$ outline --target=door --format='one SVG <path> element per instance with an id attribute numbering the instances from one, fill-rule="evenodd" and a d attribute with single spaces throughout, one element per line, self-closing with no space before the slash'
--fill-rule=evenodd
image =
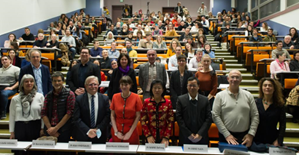
<path id="1" fill-rule="evenodd" d="M 112 8 L 112 19 L 113 23 L 111 24 L 115 24 L 117 21 L 117 17 L 118 17 L 122 18 L 122 14 L 124 6 L 122 5 L 113 5 Z"/>

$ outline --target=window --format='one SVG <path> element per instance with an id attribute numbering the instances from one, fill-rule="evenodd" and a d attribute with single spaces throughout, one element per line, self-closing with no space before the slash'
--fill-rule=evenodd
<path id="1" fill-rule="evenodd" d="M 261 8 L 260 6 L 260 18 L 263 18 L 279 11 L 280 11 L 280 0 L 273 0 L 272 2 L 267 3 L 267 4 L 262 6 Z"/>
<path id="2" fill-rule="evenodd" d="M 248 7 L 248 0 L 236 0 L 236 10 L 242 12 L 240 13 L 245 12 L 249 11 L 248 10 L 247 5 Z"/>
<path id="3" fill-rule="evenodd" d="M 261 4 L 267 1 L 268 0 L 260 0 L 260 4 Z"/>
<path id="4" fill-rule="evenodd" d="M 252 21 L 254 21 L 258 20 L 258 10 L 254 11 L 252 13 Z"/>
<path id="5" fill-rule="evenodd" d="M 255 8 L 257 5 L 257 0 L 251 0 L 251 8 Z"/>
<path id="6" fill-rule="evenodd" d="M 287 0 L 287 7 L 288 7 L 294 4 L 299 3 L 299 0 Z"/>

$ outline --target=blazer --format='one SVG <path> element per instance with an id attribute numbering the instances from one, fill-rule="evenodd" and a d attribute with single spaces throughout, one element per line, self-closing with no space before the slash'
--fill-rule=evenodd
<path id="1" fill-rule="evenodd" d="M 178 97 L 177 101 L 176 118 L 180 129 L 179 138 L 180 145 L 185 144 L 190 144 L 190 140 L 188 138 L 192 133 L 189 129 L 193 127 L 192 121 L 190 121 L 194 119 L 198 121 L 200 128 L 195 134 L 199 134 L 203 138 L 197 143 L 202 144 L 208 144 L 209 140 L 208 131 L 212 122 L 211 114 L 211 110 L 208 98 L 202 95 L 198 94 L 197 114 L 198 112 L 197 118 L 194 118 L 194 116 L 190 116 L 190 104 L 189 95 L 188 93 Z"/>
<path id="2" fill-rule="evenodd" d="M 150 66 L 149 62 L 145 63 L 140 65 L 138 76 L 139 74 L 139 84 L 143 91 L 144 93 L 146 90 L 146 88 L 148 84 L 149 76 L 149 66 Z M 167 80 L 165 65 L 160 63 L 156 63 L 156 78 L 154 79 L 158 79 L 163 81 L 164 85 L 166 84 Z"/>
<path id="3" fill-rule="evenodd" d="M 87 92 L 83 94 L 76 97 L 75 108 L 74 107 L 73 120 L 73 124 L 75 128 L 75 131 L 73 132 L 73 136 L 75 140 L 82 141 L 91 141 L 94 143 L 104 143 L 106 142 L 107 130 L 107 126 L 109 125 L 110 121 L 110 110 L 109 101 L 108 97 L 100 93 L 96 93 L 98 94 L 98 113 L 96 123 L 96 128 L 100 129 L 102 134 L 100 138 L 99 139 L 96 137 L 92 139 L 88 137 L 87 133 L 91 128 L 90 123 L 91 125 L 90 118 L 90 110 L 89 105 L 88 96 Z"/>
<path id="4" fill-rule="evenodd" d="M 171 100 L 173 107 L 173 109 L 176 109 L 176 105 L 178 96 L 188 93 L 187 86 L 188 81 L 187 83 L 188 78 L 193 76 L 192 72 L 185 70 L 184 74 L 183 85 L 181 88 L 180 76 L 180 72 L 178 70 L 173 72 L 172 72 L 170 80 L 170 92 Z"/>
<path id="5" fill-rule="evenodd" d="M 109 85 L 108 90 L 108 95 L 110 100 L 112 100 L 112 98 L 115 93 L 119 93 L 120 91 L 120 86 L 119 81 L 123 75 L 122 76 L 122 72 L 118 69 L 120 68 L 117 68 L 113 70 L 112 76 L 111 76 Z M 133 84 L 130 90 L 132 92 L 137 93 L 137 87 L 136 76 L 135 71 L 131 68 L 130 67 L 128 74 L 126 75 L 130 76 L 133 82 Z"/>
<path id="6" fill-rule="evenodd" d="M 42 80 L 43 94 L 44 95 L 45 95 L 53 89 L 52 86 L 52 84 L 50 76 L 49 68 L 46 66 L 42 64 L 41 65 Z M 20 83 L 22 78 L 24 74 L 30 74 L 34 77 L 35 77 L 32 67 L 31 62 L 30 64 L 25 66 L 21 68 L 19 76 L 19 83 Z"/>
<path id="7" fill-rule="evenodd" d="M 81 64 L 81 63 L 76 64 L 78 65 L 73 66 L 70 72 L 67 80 L 68 82 L 69 88 L 74 92 L 75 92 L 77 88 L 84 86 L 84 83 L 82 84 L 79 83 L 79 78 L 80 72 L 79 68 Z M 99 78 L 99 83 L 101 83 L 101 78 L 100 67 L 96 65 L 89 61 L 87 64 L 88 68 L 88 70 L 85 75 L 85 79 L 89 76 L 93 75 Z"/>
<path id="8" fill-rule="evenodd" d="M 299 62 L 298 61 L 294 59 L 294 60 L 291 61 L 289 65 L 290 69 L 290 71 L 299 71 Z"/>

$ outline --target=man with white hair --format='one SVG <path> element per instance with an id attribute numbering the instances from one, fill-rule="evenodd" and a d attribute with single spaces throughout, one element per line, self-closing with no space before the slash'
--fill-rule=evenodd
<path id="1" fill-rule="evenodd" d="M 143 30 L 141 25 L 138 25 L 137 29 L 134 30 L 133 35 L 133 36 L 137 36 L 137 32 L 140 31 L 142 32 L 142 36 L 145 36 L 145 34 Z"/>
<path id="2" fill-rule="evenodd" d="M 228 144 L 237 145 L 239 144 L 246 145 L 246 147 L 250 147 L 252 145 L 253 137 L 255 136 L 259 122 L 259 114 L 254 98 L 251 93 L 247 91 L 240 88 L 239 86 L 242 80 L 241 72 L 237 70 L 231 70 L 227 78 L 229 83 L 229 87 L 224 90 L 220 92 L 216 95 L 212 110 L 212 117 L 219 131 L 219 142 L 227 142 Z"/>
<path id="3" fill-rule="evenodd" d="M 286 49 L 294 49 L 294 45 L 292 41 L 291 40 L 291 36 L 290 35 L 286 35 L 284 38 L 283 44 L 283 48 Z"/>
<path id="4" fill-rule="evenodd" d="M 39 33 L 38 36 L 38 40 L 35 41 L 33 45 L 34 48 L 46 48 L 47 41 L 48 40 L 44 39 L 44 34 L 43 33 Z"/>

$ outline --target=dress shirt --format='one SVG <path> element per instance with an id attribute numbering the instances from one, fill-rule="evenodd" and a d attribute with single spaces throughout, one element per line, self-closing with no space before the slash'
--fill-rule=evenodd
<path id="1" fill-rule="evenodd" d="M 174 55 L 169 58 L 168 69 L 171 70 L 177 70 L 178 69 L 177 66 L 178 68 L 177 58 L 176 54 Z"/>
<path id="2" fill-rule="evenodd" d="M 150 90 L 150 86 L 152 82 L 152 81 L 156 79 L 156 63 L 158 62 L 153 63 L 155 64 L 150 64 L 149 62 L 149 77 L 148 75 L 149 79 L 148 77 L 148 82 L 146 90 L 147 91 L 149 92 Z"/>
<path id="3" fill-rule="evenodd" d="M 95 117 L 94 119 L 95 121 L 95 125 L 97 121 L 98 111 L 98 95 L 96 92 L 94 95 L 94 108 L 95 112 L 94 110 Z M 88 101 L 90 113 L 91 116 L 91 103 L 92 95 L 88 93 L 87 92 L 88 96 Z"/>
<path id="4" fill-rule="evenodd" d="M 113 57 L 114 57 L 118 58 L 120 54 L 121 53 L 117 50 L 115 49 L 113 52 L 110 48 L 108 51 L 108 54 L 110 58 Z"/>
<path id="5" fill-rule="evenodd" d="M 37 91 L 42 94 L 43 94 L 42 78 L 41 67 L 41 63 L 40 66 L 37 68 L 35 67 L 31 64 L 35 78 L 35 81 L 37 85 L 38 90 L 37 88 Z M 45 93 L 44 95 L 46 95 Z"/>
<path id="6" fill-rule="evenodd" d="M 102 54 L 103 48 L 99 47 L 96 49 L 94 47 L 90 49 L 90 55 L 94 57 L 97 56 L 102 56 Z"/>

